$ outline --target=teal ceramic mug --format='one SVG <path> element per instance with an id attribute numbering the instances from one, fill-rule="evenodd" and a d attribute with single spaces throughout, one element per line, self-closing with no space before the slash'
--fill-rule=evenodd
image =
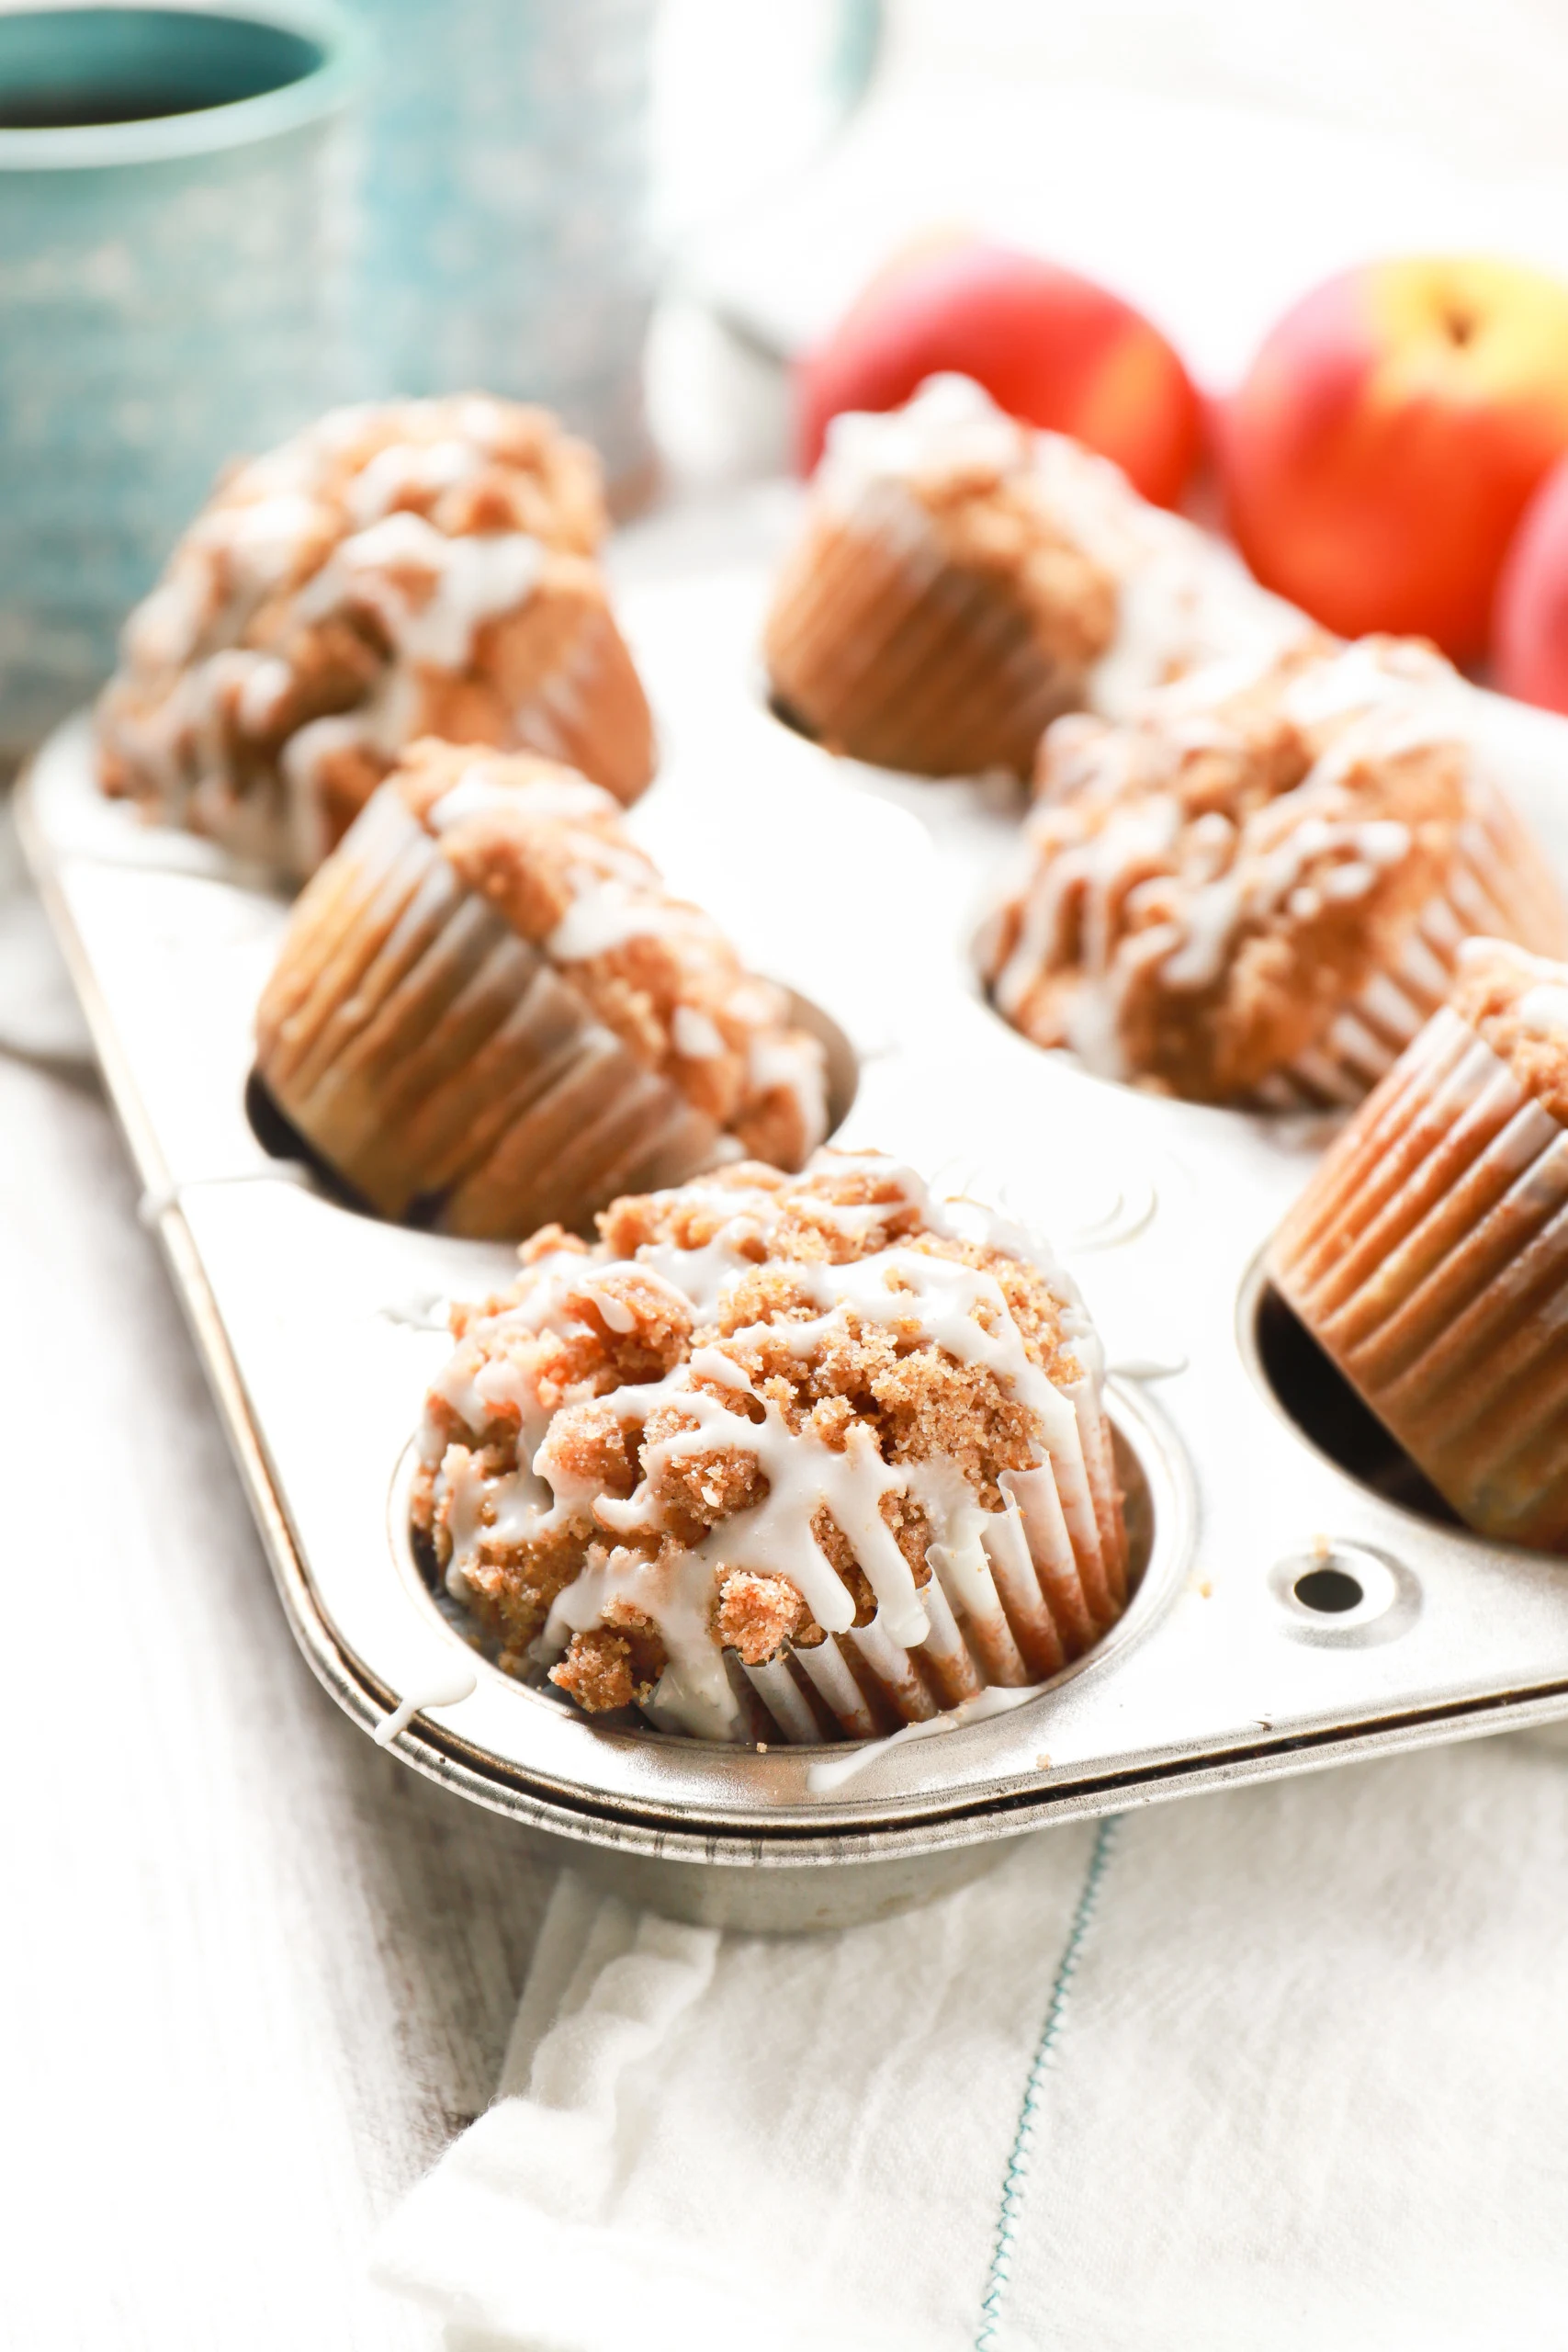
<path id="1" fill-rule="evenodd" d="M 344 209 L 349 200 L 341 116 L 360 78 L 357 36 L 327 0 L 161 0 L 157 6 L 66 3 L 43 6 L 0 6 L 0 747 L 18 749 L 91 688 L 112 662 L 115 631 L 229 458 L 281 438 L 334 394 L 343 377 Z"/>
<path id="2" fill-rule="evenodd" d="M 359 0 L 374 33 L 376 57 L 366 111 L 363 233 L 356 258 L 355 356 L 369 391 L 429 394 L 472 388 L 547 403 L 598 447 L 621 503 L 633 500 L 651 458 L 642 413 L 641 363 L 656 276 L 648 222 L 649 71 L 658 0 Z"/>

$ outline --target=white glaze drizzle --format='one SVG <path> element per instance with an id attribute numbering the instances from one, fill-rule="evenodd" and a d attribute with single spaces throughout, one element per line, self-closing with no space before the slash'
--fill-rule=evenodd
<path id="1" fill-rule="evenodd" d="M 395 1326 L 423 1333 L 447 1333 L 450 1328 L 451 1301 L 446 1294 L 423 1290 L 384 1304 L 375 1310 L 380 1318 Z"/>
<path id="2" fill-rule="evenodd" d="M 1512 1013 L 1525 1030 L 1535 1035 L 1559 1040 L 1568 1037 L 1568 965 L 1536 954 L 1512 943 L 1488 937 L 1465 940 L 1457 950 L 1457 961 L 1461 972 L 1480 965 L 1504 960 L 1523 983 L 1511 1006 Z"/>
<path id="3" fill-rule="evenodd" d="M 858 1776 L 894 1746 L 964 1729 L 969 1725 L 1013 1711 L 1039 1696 L 1044 1685 L 1032 1684 L 1018 1686 L 990 1686 L 955 1705 L 923 1721 L 908 1724 L 880 1740 L 862 1744 L 845 1752 L 813 1759 L 807 1771 L 807 1791 L 813 1795 L 831 1793 Z"/>
<path id="4" fill-rule="evenodd" d="M 325 851 L 318 804 L 323 761 L 346 749 L 389 760 L 423 724 L 417 672 L 463 670 L 484 622 L 521 607 L 535 591 L 545 559 L 539 544 L 520 531 L 445 534 L 406 502 L 433 502 L 490 464 L 508 424 L 502 406 L 487 397 L 333 410 L 293 440 L 241 467 L 182 538 L 161 582 L 130 617 L 123 633 L 121 673 L 105 707 L 105 732 L 167 819 L 209 833 L 240 854 L 308 872 Z M 310 722 L 289 738 L 278 761 L 280 792 L 268 775 L 275 734 L 297 682 L 280 629 L 266 651 L 239 643 L 264 605 L 286 599 L 307 628 L 341 610 L 375 613 L 391 643 L 391 662 L 354 711 Z M 260 779 L 236 766 L 236 736 L 259 755 Z"/>
<path id="5" fill-rule="evenodd" d="M 1525 992 L 1515 1001 L 1514 1012 L 1521 1025 L 1538 1035 L 1560 1039 L 1568 1035 L 1568 970 L 1552 983 L 1539 983 Z"/>
<path id="6" fill-rule="evenodd" d="M 547 952 L 556 962 L 585 961 L 641 936 L 705 932 L 716 939 L 718 928 L 696 910 L 670 899 L 650 868 L 628 861 L 626 874 L 597 872 L 586 865 L 572 869 L 567 876 L 574 893 L 569 909 L 545 943 Z"/>
<path id="7" fill-rule="evenodd" d="M 786 1577 L 828 1633 L 847 1633 L 855 1613 L 850 1591 L 814 1536 L 812 1520 L 825 1506 L 852 1545 L 879 1605 L 876 1622 L 897 1645 L 917 1647 L 931 1631 L 920 1588 L 880 1510 L 885 1495 L 905 1495 L 921 1506 L 931 1527 L 930 1558 L 944 1582 L 960 1590 L 985 1576 L 987 1514 L 957 1466 L 941 1459 L 885 1463 L 868 1426 L 854 1423 L 841 1450 L 788 1426 L 775 1400 L 757 1396 L 742 1361 L 749 1339 L 807 1359 L 855 1321 L 900 1327 L 959 1363 L 980 1363 L 1036 1418 L 1036 1461 L 1081 1459 L 1077 1403 L 1032 1363 L 994 1274 L 897 1242 L 840 1264 L 788 1260 L 790 1283 L 816 1311 L 803 1320 L 750 1327 L 699 1349 L 660 1380 L 615 1389 L 598 1403 L 638 1433 L 660 1408 L 675 1408 L 687 1425 L 642 1448 L 642 1484 L 623 1502 L 577 1482 L 548 1443 L 554 1400 L 541 1400 L 514 1362 L 491 1356 L 476 1372 L 461 1349 L 431 1391 L 477 1430 L 502 1406 L 518 1415 L 517 1468 L 501 1479 L 457 1458 L 439 1476 L 453 1549 L 448 1587 L 462 1599 L 476 1543 L 539 1540 L 586 1507 L 604 1532 L 605 1545 L 556 1600 L 537 1650 L 544 1662 L 560 1655 L 573 1632 L 613 1622 L 617 1607 L 637 1610 L 657 1626 L 671 1661 L 647 1710 L 655 1720 L 704 1736 L 738 1737 L 744 1726 L 711 1623 L 715 1593 L 730 1568 Z M 751 1273 L 781 1212 L 777 1194 L 762 1189 L 699 1182 L 682 1189 L 720 1216 L 713 1239 L 696 1250 L 645 1243 L 632 1262 L 638 1283 L 664 1283 L 699 1325 L 711 1317 L 731 1286 Z M 668 1464 L 725 1449 L 750 1455 L 769 1481 L 762 1501 L 720 1519 L 696 1545 L 655 1562 L 625 1537 L 658 1538 L 649 1478 Z M 581 1301 L 616 1307 L 606 1258 L 561 1250 L 537 1261 L 523 1298 L 498 1319 L 525 1332 L 581 1330 Z M 858 1163 L 835 1157 L 835 1165 L 893 1176 L 929 1229 L 1006 1250 L 1016 1230 L 966 1201 L 939 1207 L 912 1171 L 878 1160 Z M 1097 1413 L 1100 1353 L 1075 1287 L 1037 1242 L 1022 1252 L 1044 1275 Z M 872 1234 L 890 1213 L 888 1204 L 846 1205 L 818 1198 L 813 1213 L 848 1234 Z M 441 1426 L 427 1419 L 421 1447 L 433 1468 L 444 1456 Z"/>
<path id="8" fill-rule="evenodd" d="M 379 620 L 398 654 L 419 665 L 457 672 L 468 666 L 479 630 L 486 621 L 522 606 L 536 586 L 546 552 L 536 539 L 516 531 L 447 537 L 423 516 L 402 508 L 343 540 L 297 599 L 298 616 L 309 626 L 343 610 L 367 609 Z"/>
<path id="9" fill-rule="evenodd" d="M 574 774 L 543 775 L 523 781 L 502 780 L 492 766 L 479 759 L 468 766 L 459 779 L 426 811 L 424 822 L 437 835 L 472 817 L 517 804 L 521 794 L 529 815 L 561 822 L 620 818 L 620 806 L 608 792 Z"/>
<path id="10" fill-rule="evenodd" d="M 727 1050 L 722 1034 L 709 1016 L 695 1007 L 682 1003 L 676 1007 L 671 1019 L 671 1034 L 676 1050 L 683 1058 L 698 1060 L 719 1058 Z"/>
<path id="11" fill-rule="evenodd" d="M 374 1727 L 373 1737 L 378 1747 L 389 1747 L 406 1729 L 415 1714 L 439 1707 L 455 1706 L 472 1695 L 479 1685 L 475 1668 L 465 1661 L 454 1660 L 412 1688 L 392 1712 Z"/>
<path id="12" fill-rule="evenodd" d="M 1465 742 L 1463 685 L 1442 658 L 1399 642 L 1365 641 L 1334 650 L 1303 667 L 1281 689 L 1281 708 L 1300 725 L 1329 728 L 1330 738 L 1298 785 L 1253 812 L 1242 831 L 1218 809 L 1186 821 L 1174 786 L 1138 787 L 1134 744 L 1144 735 L 1171 752 L 1241 741 L 1223 713 L 1226 701 L 1269 669 L 1248 659 L 1213 665 L 1145 698 L 1138 719 L 1122 729 L 1087 738 L 1066 795 L 1111 804 L 1104 822 L 1079 841 L 1049 847 L 1057 803 L 1047 797 L 1029 822 L 1008 894 L 1019 917 L 1011 947 L 992 975 L 992 993 L 1003 1012 L 1015 1016 L 1044 973 L 1072 971 L 1066 1017 L 1067 1041 L 1089 1067 L 1110 1078 L 1130 1075 L 1121 1024 L 1133 983 L 1153 967 L 1166 989 L 1200 993 L 1221 978 L 1243 928 L 1313 921 L 1326 905 L 1363 899 L 1412 853 L 1410 830 L 1397 820 L 1360 818 L 1347 780 L 1359 766 L 1448 741 L 1464 748 L 1473 786 L 1482 784 Z M 1160 878 L 1166 909 L 1159 922 L 1131 926 L 1122 920 L 1145 873 Z"/>
<path id="13" fill-rule="evenodd" d="M 395 443 L 378 451 L 352 481 L 347 499 L 349 513 L 361 528 L 381 519 L 411 493 L 427 494 L 451 488 L 474 478 L 487 463 L 489 452 L 470 442 L 448 438 L 423 445 Z"/>
<path id="14" fill-rule="evenodd" d="M 813 484 L 830 509 L 850 514 L 875 487 L 957 473 L 1004 475 L 1028 462 L 1030 432 L 1003 413 L 976 381 L 956 373 L 943 373 L 928 378 L 902 408 L 884 413 L 842 412 L 829 423 L 823 458 Z"/>
<path id="15" fill-rule="evenodd" d="M 418 676 L 405 666 L 394 664 L 384 671 L 378 683 L 354 710 L 312 720 L 294 732 L 284 745 L 278 763 L 281 775 L 296 805 L 296 825 L 301 829 L 308 823 L 326 761 L 343 752 L 364 751 L 389 763 L 418 730 L 422 696 Z"/>

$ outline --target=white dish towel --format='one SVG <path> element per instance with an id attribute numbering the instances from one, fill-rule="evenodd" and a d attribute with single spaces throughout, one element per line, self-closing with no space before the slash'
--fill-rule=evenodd
<path id="1" fill-rule="evenodd" d="M 769 1939 L 671 1926 L 562 1877 L 525 1990 L 498 2101 L 416 2188 L 384 2234 L 378 2275 L 440 2313 L 449 2352 L 1526 2352 L 1568 2345 L 1568 1758 L 1522 1738 L 1487 1741 L 1148 1810 L 1026 1840 L 991 1875 L 919 1915 L 817 1939 Z"/>

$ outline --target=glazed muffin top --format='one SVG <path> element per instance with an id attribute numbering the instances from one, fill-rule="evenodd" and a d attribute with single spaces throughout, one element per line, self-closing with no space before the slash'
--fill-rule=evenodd
<path id="1" fill-rule="evenodd" d="M 125 625 L 120 666 L 99 705 L 100 772 L 106 787 L 266 861 L 308 872 L 343 826 L 316 803 L 335 779 L 351 815 L 402 743 L 423 730 L 508 745 L 510 713 L 560 650 L 534 611 L 525 634 L 508 623 L 551 596 L 604 601 L 593 556 L 605 525 L 598 459 L 544 411 L 474 395 L 335 410 L 276 450 L 232 468 L 176 548 L 160 582 Z"/>
<path id="2" fill-rule="evenodd" d="M 1303 616 L 1259 589 L 1228 548 L 1188 522 L 1141 499 L 1117 467 L 1066 436 L 1027 426 L 1006 415 L 971 379 L 944 374 L 928 379 L 903 409 L 886 413 L 845 413 L 832 420 L 812 492 L 818 514 L 845 525 L 897 526 L 912 501 L 938 534 L 943 554 L 954 564 L 997 575 L 1032 614 L 1037 639 L 1069 671 L 1083 673 L 1087 707 L 1117 717 L 1151 687 L 1221 653 L 1272 650 L 1307 630 Z"/>
<path id="3" fill-rule="evenodd" d="M 566 768 L 528 754 L 490 754 L 427 739 L 409 748 L 389 783 L 461 877 L 569 979 L 592 1013 L 627 1046 L 643 1066 L 669 1079 L 742 1150 L 786 1169 L 797 1169 L 824 1137 L 828 1120 L 826 1060 L 820 1041 L 795 1023 L 786 992 L 747 970 L 714 918 L 669 891 L 653 862 L 626 831 L 623 811 L 612 797 Z"/>
<path id="4" fill-rule="evenodd" d="M 596 1248 L 550 1227 L 524 1247 L 522 1275 L 505 1291 L 452 1317 L 458 1347 L 428 1397 L 414 1509 L 455 1592 L 491 1625 L 511 1664 L 555 1657 L 551 1679 L 591 1712 L 639 1703 L 657 1724 L 706 1736 L 739 1737 L 744 1720 L 723 1661 L 726 1649 L 752 1666 L 881 1614 L 897 1642 L 923 1640 L 929 1544 L 973 1553 L 987 1515 L 1010 1509 L 1008 1484 L 1076 1425 L 1074 1396 L 1100 1380 L 1099 1347 L 1075 1291 L 1045 1253 L 967 1204 L 938 1206 L 914 1172 L 886 1157 L 824 1152 L 794 1182 L 761 1165 L 735 1165 L 671 1191 L 619 1200 L 600 1217 Z"/>
<path id="5" fill-rule="evenodd" d="M 1450 998 L 1451 1008 L 1508 1065 L 1516 1079 L 1559 1122 L 1568 1126 L 1568 964 L 1542 957 L 1513 944 L 1484 937 L 1465 942 L 1460 952 L 1458 975 Z"/>
<path id="6" fill-rule="evenodd" d="M 1393 969 L 1414 924 L 1444 884 L 1483 786 L 1462 729 L 1462 683 L 1434 650 L 1405 640 L 1369 639 L 1349 647 L 1322 637 L 1263 667 L 1225 663 L 1150 696 L 1137 719 L 1116 727 L 1082 718 L 1057 721 L 1043 744 L 1038 803 L 1028 822 L 1018 873 L 982 938 L 982 962 L 998 1010 L 1040 1045 L 1070 1045 L 1092 1069 L 1198 1100 L 1240 1101 L 1315 1044 L 1337 1011 L 1377 974 Z"/>

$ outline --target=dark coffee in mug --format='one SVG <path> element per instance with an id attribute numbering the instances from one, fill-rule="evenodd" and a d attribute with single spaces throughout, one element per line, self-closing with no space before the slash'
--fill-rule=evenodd
<path id="1" fill-rule="evenodd" d="M 180 9 L 85 7 L 0 13 L 0 130 L 61 129 L 148 120 L 201 111 L 262 96 L 301 80 L 320 66 L 323 52 L 315 41 L 280 25 Z"/>

